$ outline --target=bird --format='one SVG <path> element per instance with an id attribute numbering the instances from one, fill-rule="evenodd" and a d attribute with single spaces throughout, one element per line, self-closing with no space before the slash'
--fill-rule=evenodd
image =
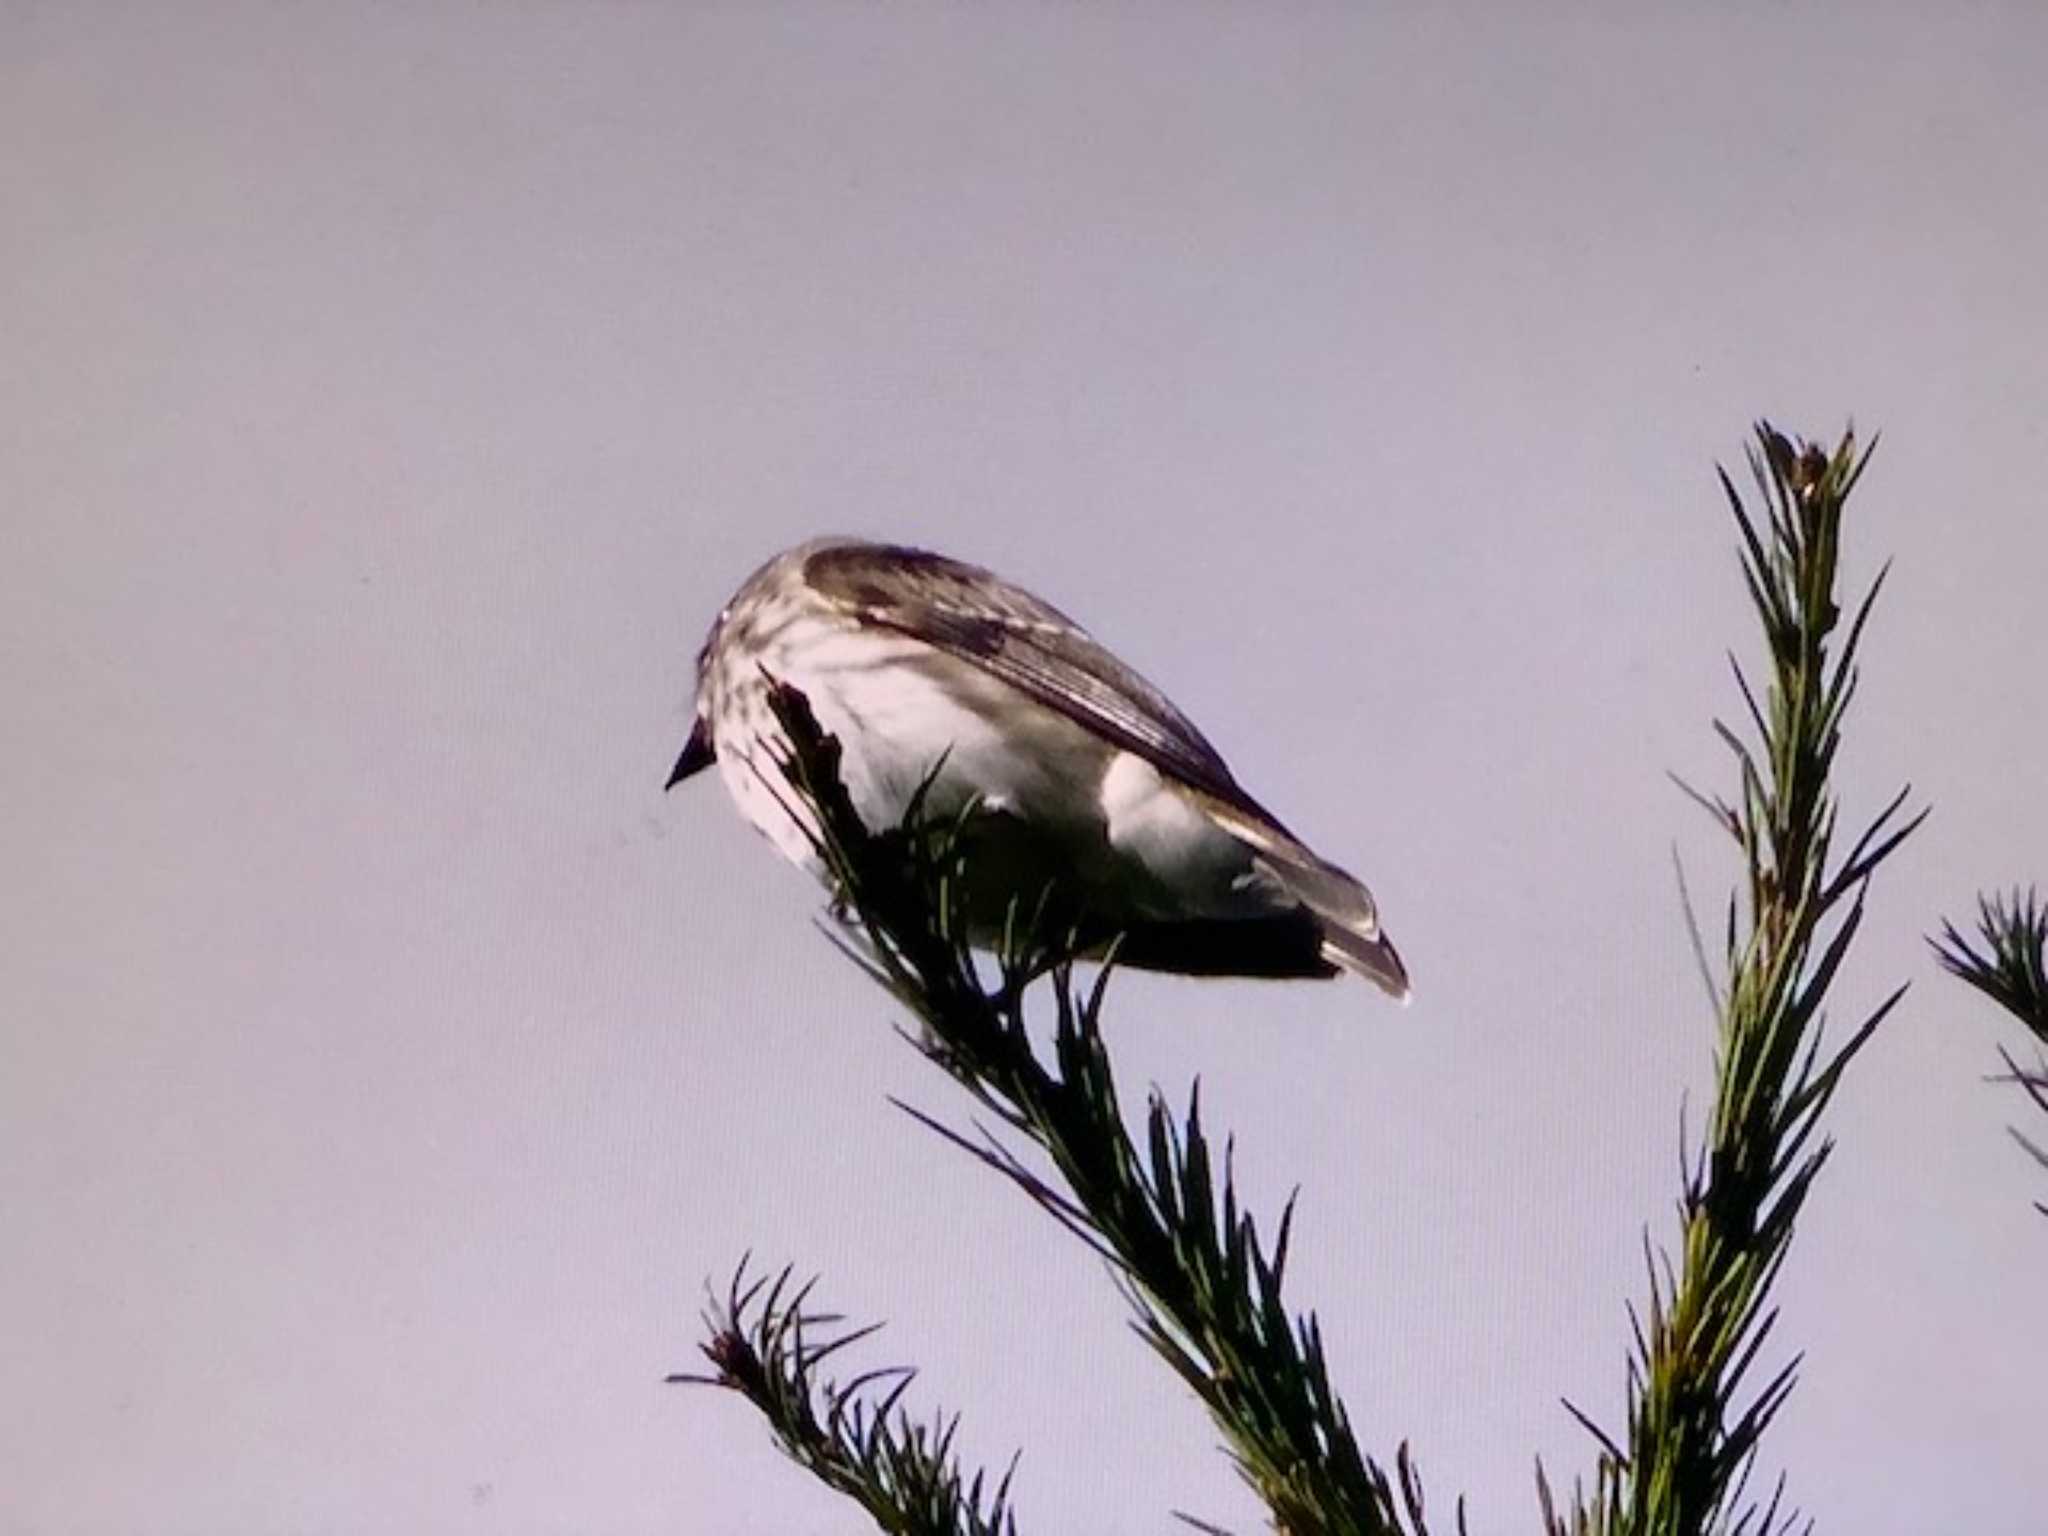
<path id="1" fill-rule="evenodd" d="M 739 813 L 789 861 L 829 879 L 806 807 L 780 767 L 788 748 L 769 698 L 778 684 L 801 692 L 822 729 L 840 742 L 839 771 L 853 806 L 871 832 L 897 826 L 922 788 L 926 815 L 975 814 L 967 897 L 970 937 L 993 945 L 1016 902 L 1028 913 L 1050 891 L 1066 915 L 1122 966 L 1190 975 L 1286 979 L 1358 975 L 1405 1003 L 1411 982 L 1365 884 L 1313 851 L 1240 785 L 1217 750 L 1165 695 L 1054 606 L 986 569 L 925 549 L 833 536 L 799 544 L 762 563 L 723 606 L 697 655 L 692 727 L 664 787 L 670 791 L 714 764 Z"/>

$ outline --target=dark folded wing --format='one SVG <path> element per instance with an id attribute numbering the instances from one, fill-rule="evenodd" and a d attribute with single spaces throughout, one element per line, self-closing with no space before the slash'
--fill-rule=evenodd
<path id="1" fill-rule="evenodd" d="M 847 544 L 824 547 L 805 560 L 804 577 L 812 589 L 857 613 L 864 621 L 898 630 L 961 657 L 1149 761 L 1155 767 L 1284 832 L 1275 819 L 1244 792 L 1214 748 L 1164 694 L 1098 644 L 1074 622 L 1042 600 L 983 569 L 928 552 L 898 546 Z"/>

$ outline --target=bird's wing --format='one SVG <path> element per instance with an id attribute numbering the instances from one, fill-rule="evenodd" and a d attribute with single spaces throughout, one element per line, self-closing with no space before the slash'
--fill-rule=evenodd
<path id="1" fill-rule="evenodd" d="M 1120 661 L 1059 610 L 986 570 L 921 550 L 872 544 L 844 544 L 819 549 L 805 560 L 804 579 L 813 590 L 867 622 L 889 628 L 934 645 L 990 673 L 1144 759 L 1159 769 L 1289 838 L 1283 826 L 1240 787 L 1217 751 L 1161 691 Z"/>

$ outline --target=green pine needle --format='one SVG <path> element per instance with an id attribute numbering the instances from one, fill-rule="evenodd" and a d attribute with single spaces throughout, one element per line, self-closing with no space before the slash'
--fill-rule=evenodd
<path id="1" fill-rule="evenodd" d="M 843 1383 L 823 1377 L 819 1370 L 830 1357 L 873 1334 L 880 1325 L 848 1329 L 837 1315 L 806 1310 L 815 1281 L 791 1289 L 792 1271 L 750 1278 L 743 1259 L 723 1297 L 715 1300 L 705 1318 L 709 1336 L 701 1348 L 712 1372 L 672 1374 L 668 1382 L 717 1386 L 740 1394 L 762 1414 L 783 1451 L 829 1487 L 853 1500 L 889 1536 L 1017 1536 L 1010 1495 L 1016 1460 L 993 1485 L 981 1471 L 968 1477 L 953 1452 L 959 1417 L 941 1415 L 929 1424 L 916 1423 L 900 1405 L 915 1373 L 900 1367 L 867 1371 Z"/>
<path id="2" fill-rule="evenodd" d="M 1932 942 L 1942 966 L 1998 1003 L 2031 1033 L 2040 1048 L 2048 1048 L 2048 909 L 2033 890 L 2022 893 L 2016 889 L 2008 896 L 1979 896 L 1978 947 L 1962 936 L 1952 922 L 1945 922 L 1941 938 Z M 2024 1066 L 2002 1046 L 1999 1052 L 2007 1070 L 2005 1080 L 2018 1084 L 2041 1113 L 2048 1114 L 2048 1056 L 2038 1050 L 2032 1067 Z M 2014 1140 L 2039 1163 L 2048 1168 L 2048 1147 L 2010 1126 Z M 2048 1215 L 2048 1203 L 2036 1202 L 2037 1209 Z"/>
<path id="3" fill-rule="evenodd" d="M 1941 939 L 1932 942 L 1945 969 L 1987 995 L 2023 1024 L 2038 1042 L 2048 1046 L 2048 909 L 2035 891 L 2014 891 L 2008 896 L 1979 896 L 1978 949 L 1949 922 L 1945 922 Z"/>

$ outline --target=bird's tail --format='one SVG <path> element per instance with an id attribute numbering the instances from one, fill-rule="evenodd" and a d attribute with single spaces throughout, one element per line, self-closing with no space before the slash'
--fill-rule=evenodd
<path id="1" fill-rule="evenodd" d="M 1322 930 L 1322 956 L 1328 962 L 1374 983 L 1396 1000 L 1406 1003 L 1411 993 L 1408 975 L 1399 955 L 1380 927 L 1375 904 L 1369 891 L 1352 876 L 1302 847 L 1281 844 L 1258 851 L 1253 861 L 1262 874 L 1300 902 L 1317 918 Z"/>
<path id="2" fill-rule="evenodd" d="M 1270 819 L 1252 817 L 1245 809 L 1204 796 L 1207 814 L 1250 849 L 1255 874 L 1276 893 L 1295 902 L 1313 917 L 1321 932 L 1320 957 L 1325 964 L 1367 979 L 1404 1005 L 1411 997 L 1410 979 L 1399 955 L 1381 929 L 1371 891 L 1347 872 L 1324 860 Z"/>
<path id="3" fill-rule="evenodd" d="M 1412 992 L 1405 966 L 1391 942 L 1382 933 L 1369 938 L 1325 920 L 1323 954 L 1326 959 L 1346 970 L 1370 980 L 1403 1006 L 1411 1000 Z"/>

